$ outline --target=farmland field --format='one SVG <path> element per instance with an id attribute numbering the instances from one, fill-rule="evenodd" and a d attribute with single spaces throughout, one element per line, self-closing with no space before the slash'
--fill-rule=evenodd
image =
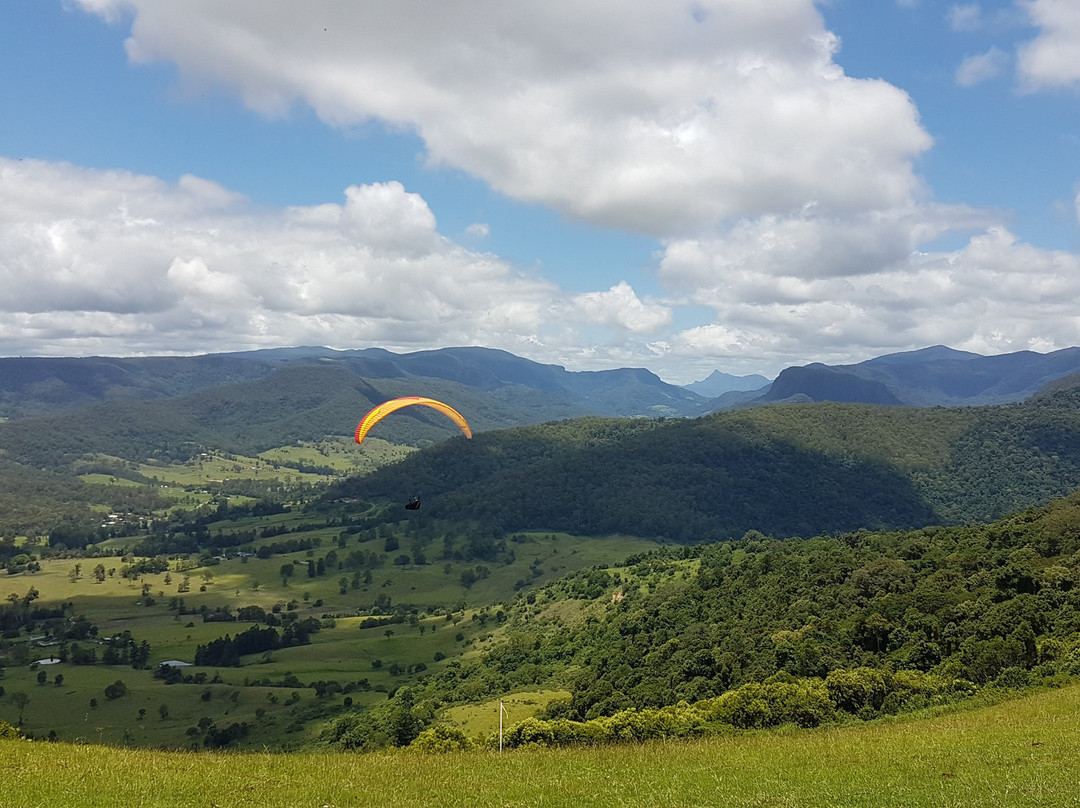
<path id="1" fill-rule="evenodd" d="M 343 549 L 335 541 L 340 530 L 323 528 L 288 534 L 322 542 L 317 549 L 260 557 L 208 558 L 202 567 L 193 559 L 173 559 L 163 571 L 126 576 L 123 571 L 138 559 L 114 556 L 42 560 L 40 571 L 4 576 L 2 594 L 14 603 L 32 588 L 38 605 L 70 604 L 66 614 L 92 622 L 97 633 L 77 642 L 97 654 L 98 664 L 51 663 L 58 646 L 41 635 L 4 639 L 6 665 L 2 684 L 8 694 L 25 693 L 30 700 L 19 710 L 9 697 L 0 699 L 0 717 L 34 736 L 127 745 L 182 748 L 193 744 L 191 729 L 203 718 L 220 726 L 246 722 L 253 732 L 237 746 L 250 748 L 296 749 L 315 740 L 324 714 L 342 708 L 343 695 L 333 697 L 334 704 L 307 704 L 315 696 L 307 684 L 323 680 L 355 685 L 347 697 L 358 706 L 384 701 L 390 692 L 488 648 L 500 632 L 493 614 L 515 594 L 515 582 L 525 577 L 538 584 L 574 570 L 611 563 L 631 552 L 655 548 L 654 542 L 623 537 L 580 538 L 562 534 L 520 534 L 514 544 L 514 563 L 493 563 L 484 575 L 467 584 L 461 574 L 477 569 L 477 563 L 441 561 L 425 564 L 386 564 L 372 571 L 369 581 L 350 569 L 328 569 L 317 577 L 309 572 L 334 549 L 342 560 L 352 548 L 384 549 L 381 541 L 356 542 Z M 284 617 L 317 620 L 322 626 L 309 643 L 243 658 L 242 667 L 193 666 L 197 647 L 256 626 L 250 622 L 215 622 L 205 617 L 223 608 L 235 613 L 240 606 L 255 606 Z M 103 664 L 101 639 L 126 633 L 149 646 L 148 668 L 137 670 L 126 664 Z M 220 524 L 224 530 L 241 531 L 270 526 L 292 531 L 307 517 L 300 513 L 287 513 Z M 387 625 L 360 627 L 364 617 L 379 613 L 376 604 L 407 604 L 411 615 Z M 182 671 L 199 682 L 165 685 L 153 671 L 166 660 L 189 663 Z M 524 709 L 514 708 L 515 720 L 537 712 L 549 699 L 543 697 Z M 111 700 L 104 695 L 106 686 L 122 680 L 127 694 Z M 476 721 L 465 714 L 455 722 L 472 729 Z M 252 685 L 265 680 L 279 685 L 272 688 Z M 279 539 L 256 539 L 260 546 Z"/>

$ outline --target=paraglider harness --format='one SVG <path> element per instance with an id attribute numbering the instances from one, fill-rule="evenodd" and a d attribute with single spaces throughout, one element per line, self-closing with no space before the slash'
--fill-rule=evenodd
<path id="1" fill-rule="evenodd" d="M 405 509 L 410 510 L 418 510 L 421 504 L 419 496 L 414 496 L 404 505 Z"/>

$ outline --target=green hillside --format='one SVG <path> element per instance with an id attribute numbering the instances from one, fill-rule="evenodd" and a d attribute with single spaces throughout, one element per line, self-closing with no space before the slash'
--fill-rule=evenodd
<path id="1" fill-rule="evenodd" d="M 437 672 L 368 714 L 345 716 L 332 723 L 330 738 L 343 746 L 363 748 L 407 741 L 390 730 L 403 702 L 455 704 L 485 695 L 526 690 L 567 690 L 567 700 L 548 703 L 537 720 L 509 742 L 561 746 L 625 738 L 674 738 L 727 728 L 759 728 L 791 723 L 810 728 L 856 717 L 867 719 L 950 702 L 976 692 L 1067 681 L 1080 670 L 1080 493 L 989 525 L 774 540 L 757 534 L 736 541 L 692 547 L 669 547 L 616 564 L 584 570 L 523 593 L 507 608 L 498 641 L 479 657 Z"/>
<path id="2" fill-rule="evenodd" d="M 425 492 L 433 516 L 478 520 L 506 531 L 541 528 L 591 534 L 623 532 L 690 543 L 737 537 L 751 529 L 776 536 L 987 521 L 1064 494 L 1080 484 L 1080 394 L 1066 390 L 1020 405 L 950 409 L 919 409 L 831 403 L 770 406 L 691 419 L 658 420 L 589 418 L 481 434 L 472 441 L 450 440 L 368 476 L 337 483 L 328 496 L 402 500 L 415 491 Z"/>
<path id="3" fill-rule="evenodd" d="M 300 749 L 320 742 L 357 750 L 424 742 L 425 732 L 449 732 L 446 743 L 469 742 L 453 725 L 473 726 L 457 709 L 517 693 L 533 717 L 508 734 L 507 744 L 571 745 L 649 738 L 680 738 L 781 725 L 828 726 L 947 705 L 977 694 L 1067 682 L 1080 668 L 1080 493 L 987 525 L 853 533 L 781 540 L 758 534 L 715 544 L 661 547 L 630 537 L 577 537 L 543 532 L 502 535 L 355 502 L 339 513 L 218 509 L 199 522 L 178 521 L 159 541 L 205 548 L 141 558 L 126 548 L 90 548 L 91 556 L 38 559 L 32 546 L 9 562 L 7 602 L 0 610 L 0 660 L 5 664 L 0 717 L 39 737 L 84 738 L 129 745 Z M 191 668 L 157 670 L 169 660 L 195 662 Z M 112 698 L 106 688 L 119 680 L 127 692 Z"/>
<path id="4" fill-rule="evenodd" d="M 890 722 L 804 733 L 766 732 L 685 742 L 567 750 L 484 751 L 438 755 L 264 754 L 181 753 L 0 740 L 6 775 L 0 781 L 0 803 L 11 808 L 51 805 L 86 808 L 138 805 L 147 808 L 193 808 L 210 804 L 276 807 L 390 805 L 401 806 L 612 806 L 640 805 L 687 806 L 722 805 L 740 808 L 775 806 L 876 808 L 880 806 L 982 808 L 1073 805 L 1080 776 L 1080 736 L 1073 730 L 1080 719 L 1080 688 L 1073 686 L 985 707 L 895 723 Z"/>
<path id="5" fill-rule="evenodd" d="M 370 475 L 366 473 L 403 456 L 352 446 L 361 463 L 333 465 L 329 452 L 291 468 L 323 475 L 304 482 L 322 486 L 330 476 L 358 475 L 333 487 L 326 500 L 352 498 L 397 502 L 422 494 L 426 512 L 440 519 L 482 524 L 498 532 L 544 529 L 590 535 L 626 533 L 689 543 L 739 537 L 749 529 L 780 536 L 986 521 L 1062 495 L 1080 485 L 1080 393 L 1067 387 L 1018 405 L 924 409 L 829 403 L 768 406 L 689 419 L 587 417 L 505 429 L 508 424 L 551 416 L 552 402 L 523 386 L 484 391 L 452 381 L 429 379 L 427 393 L 456 402 L 477 432 L 472 442 L 461 439 L 444 416 L 415 407 L 380 422 L 373 440 L 427 449 Z M 131 512 L 145 519 L 168 508 L 169 492 L 125 490 L 86 486 L 88 472 L 145 482 L 156 474 L 139 466 L 190 463 L 206 452 L 254 458 L 264 452 L 347 439 L 360 415 L 376 401 L 414 391 L 415 380 L 397 378 L 366 381 L 334 363 L 285 366 L 271 377 L 164 401 L 112 402 L 51 417 L 0 423 L 0 518 L 0 535 L 41 534 L 78 525 L 84 535 L 95 530 L 100 512 Z M 200 490 L 283 502 L 311 498 L 283 480 L 269 484 L 269 455 L 257 484 L 211 482 Z"/>

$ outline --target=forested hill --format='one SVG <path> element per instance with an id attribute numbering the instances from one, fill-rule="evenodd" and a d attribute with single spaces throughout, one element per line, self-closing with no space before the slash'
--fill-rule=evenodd
<path id="1" fill-rule="evenodd" d="M 404 703 L 471 701 L 476 694 L 563 688 L 571 698 L 548 704 L 539 720 L 528 720 L 510 730 L 508 744 L 572 745 L 616 740 L 687 736 L 719 724 L 748 729 L 793 724 L 806 727 L 925 708 L 963 698 L 984 687 L 1008 689 L 1066 683 L 1080 671 L 1080 497 L 1076 494 L 990 524 L 891 532 L 862 531 L 801 539 L 773 539 L 754 533 L 735 541 L 659 550 L 604 567 L 583 570 L 521 595 L 497 614 L 502 639 L 479 656 L 448 668 L 414 689 L 404 688 L 366 716 L 346 715 L 334 722 L 328 739 L 343 746 L 367 748 L 388 742 L 387 724 Z"/>
<path id="2" fill-rule="evenodd" d="M 328 501 L 345 497 L 404 499 L 415 494 L 423 497 L 425 513 L 443 518 L 480 521 L 502 530 L 537 528 L 587 534 L 624 533 L 692 542 L 738 537 L 751 529 L 778 536 L 807 535 L 864 528 L 900 528 L 990 520 L 1065 494 L 1080 485 L 1080 390 L 1061 390 L 1023 404 L 976 408 L 926 409 L 831 403 L 769 406 L 690 419 L 662 420 L 589 418 L 480 434 L 471 441 L 454 438 L 368 476 L 339 483 L 327 497 Z"/>

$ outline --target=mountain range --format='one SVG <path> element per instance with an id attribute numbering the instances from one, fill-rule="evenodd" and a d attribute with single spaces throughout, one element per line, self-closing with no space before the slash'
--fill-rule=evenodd
<path id="1" fill-rule="evenodd" d="M 301 347 L 181 357 L 0 358 L 0 418 L 13 419 L 46 415 L 82 406 L 111 402 L 175 399 L 229 386 L 264 381 L 290 370 L 334 369 L 336 378 L 367 382 L 364 398 L 379 397 L 382 386 L 394 394 L 456 392 L 484 398 L 491 428 L 587 415 L 693 417 L 723 409 L 783 402 L 814 401 L 851 402 L 923 407 L 1011 403 L 1027 399 L 1048 384 L 1080 372 L 1080 346 L 1042 354 L 1030 351 L 988 356 L 935 346 L 920 350 L 891 354 L 850 365 L 811 364 L 786 368 L 772 382 L 760 375 L 736 376 L 716 371 L 704 380 L 683 386 L 666 383 L 648 369 L 627 368 L 599 371 L 569 371 L 560 366 L 535 362 L 498 349 L 459 347 L 399 354 L 377 348 L 341 351 L 320 347 Z"/>
<path id="2" fill-rule="evenodd" d="M 924 407 L 937 406 L 962 406 L 1013 403 L 1029 398 L 1049 383 L 1080 371 L 1080 348 L 1072 347 L 1044 354 L 1028 351 L 988 356 L 956 350 L 940 345 L 919 350 L 886 355 L 856 364 L 830 366 L 817 363 L 785 369 L 754 403 L 802 400 L 867 403 Z"/>

